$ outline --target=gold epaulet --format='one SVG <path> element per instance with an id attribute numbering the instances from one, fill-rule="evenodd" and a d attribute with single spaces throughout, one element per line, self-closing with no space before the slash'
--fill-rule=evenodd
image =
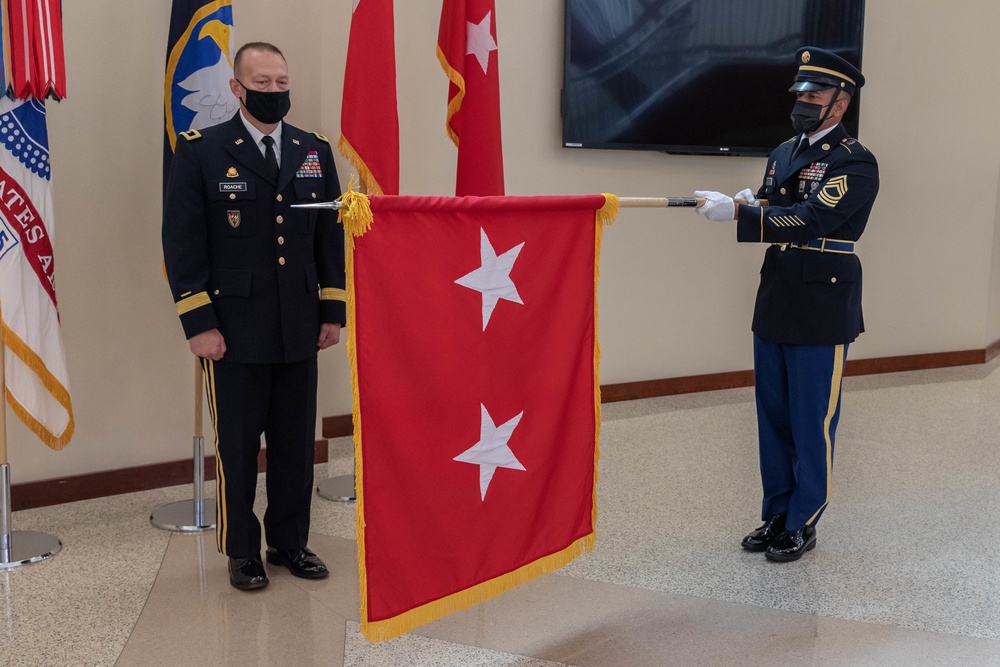
<path id="1" fill-rule="evenodd" d="M 180 137 L 181 136 L 188 141 L 193 141 L 202 137 L 202 134 L 196 129 L 191 129 L 191 130 L 180 133 Z"/>
<path id="2" fill-rule="evenodd" d="M 327 137 L 316 132 L 311 132 L 312 136 L 313 135 L 319 140 L 325 143 L 329 143 L 329 141 Z"/>
<path id="3" fill-rule="evenodd" d="M 781 145 L 797 141 L 798 137 L 797 135 L 793 137 L 782 143 L 784 144 Z"/>

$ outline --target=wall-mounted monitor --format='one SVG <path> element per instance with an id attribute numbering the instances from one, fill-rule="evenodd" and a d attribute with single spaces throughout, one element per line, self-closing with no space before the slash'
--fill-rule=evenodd
<path id="1" fill-rule="evenodd" d="M 861 68 L 864 0 L 566 0 L 563 92 L 562 97 L 563 143 L 565 147 L 645 150 L 692 154 L 765 155 L 793 134 L 789 118 L 795 95 L 787 91 L 796 72 L 795 53 L 804 44 L 828 49 Z M 858 137 L 859 90 L 843 120 L 848 133 Z"/>

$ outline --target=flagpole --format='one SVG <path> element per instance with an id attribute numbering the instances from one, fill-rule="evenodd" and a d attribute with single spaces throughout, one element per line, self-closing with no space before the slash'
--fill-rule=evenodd
<path id="1" fill-rule="evenodd" d="M 0 337 L 0 570 L 42 561 L 55 555 L 61 550 L 62 544 L 59 539 L 46 533 L 27 531 L 12 531 L 10 480 L 7 447 L 6 417 L 5 346 Z"/>
<path id="2" fill-rule="evenodd" d="M 150 516 L 150 523 L 158 528 L 175 532 L 201 532 L 216 528 L 216 512 L 214 503 L 206 507 L 204 495 L 204 463 L 205 459 L 203 429 L 203 392 L 204 380 L 200 357 L 195 357 L 193 464 L 193 479 L 194 495 L 193 499 L 179 501 L 161 506 L 153 511 Z"/>
<path id="3" fill-rule="evenodd" d="M 675 207 L 700 207 L 706 202 L 705 198 L 685 197 L 619 197 L 619 206 L 626 208 L 652 208 Z M 733 201 L 738 204 L 747 204 L 746 199 L 738 198 Z M 758 200 L 762 206 L 767 206 L 767 200 Z"/>

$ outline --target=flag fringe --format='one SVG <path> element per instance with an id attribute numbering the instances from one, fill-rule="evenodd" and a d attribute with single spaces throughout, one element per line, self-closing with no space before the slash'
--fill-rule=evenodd
<path id="1" fill-rule="evenodd" d="M 347 312 L 348 334 L 347 347 L 352 393 L 352 410 L 355 474 L 356 533 L 359 575 L 360 619 L 367 619 L 368 599 L 367 582 L 364 509 L 365 505 L 363 460 L 362 451 L 362 427 L 357 356 L 357 334 L 355 268 L 356 239 L 354 235 L 347 235 L 347 253 L 345 266 L 347 291 Z"/>
<path id="2" fill-rule="evenodd" d="M 413 609 L 391 618 L 379 621 L 367 621 L 365 600 L 362 596 L 362 632 L 370 642 L 382 642 L 399 636 L 416 627 L 496 597 L 509 590 L 565 566 L 580 555 L 593 551 L 595 536 L 592 532 L 560 551 L 536 560 L 508 573 Z"/>
<path id="3" fill-rule="evenodd" d="M 449 79 L 459 90 L 454 97 L 449 100 L 447 109 L 446 126 L 447 133 L 455 145 L 459 146 L 459 135 L 452 127 L 451 122 L 454 115 L 459 111 L 466 92 L 466 84 L 463 76 L 449 64 L 446 56 L 439 46 L 437 48 L 437 57 L 442 68 Z"/>
<path id="4" fill-rule="evenodd" d="M 592 527 L 596 533 L 596 527 L 598 516 L 598 502 L 597 489 L 599 476 L 600 444 L 600 438 L 602 423 L 602 407 L 600 381 L 600 365 L 601 353 L 598 328 L 599 319 L 598 292 L 600 269 L 600 261 L 604 227 L 613 223 L 618 211 L 619 203 L 619 197 L 609 193 L 603 193 L 605 197 L 605 204 L 595 214 L 594 288 L 594 317 L 593 321 L 594 341 L 593 371 L 594 377 L 594 407 L 595 429 L 594 458 L 594 475 L 592 499 Z"/>
<path id="5" fill-rule="evenodd" d="M 383 190 L 361 156 L 353 147 L 342 133 L 337 145 L 339 151 L 344 158 L 348 160 L 355 169 L 368 195 L 380 195 L 384 194 Z"/>
<path id="6" fill-rule="evenodd" d="M 605 198 L 605 204 L 597 212 L 597 222 L 603 225 L 611 225 L 616 220 L 620 205 L 620 200 L 618 196 L 610 193 L 602 193 Z M 597 252 L 599 260 L 599 254 L 600 250 L 598 246 Z"/>
<path id="7" fill-rule="evenodd" d="M 368 196 L 356 190 L 357 184 L 357 178 L 352 174 L 350 178 L 348 189 L 337 200 L 342 205 L 338 212 L 338 220 L 343 226 L 348 235 L 353 238 L 362 236 L 370 230 L 373 219 Z"/>
<path id="8" fill-rule="evenodd" d="M 45 388 L 68 414 L 69 419 L 66 427 L 61 434 L 54 434 L 48 429 L 18 401 L 5 386 L 5 394 L 13 412 L 42 442 L 55 451 L 63 450 L 70 441 L 75 431 L 75 424 L 69 392 L 50 372 L 41 358 L 5 324 L 2 324 L 2 338 L 4 345 L 14 353 L 42 382 Z"/>

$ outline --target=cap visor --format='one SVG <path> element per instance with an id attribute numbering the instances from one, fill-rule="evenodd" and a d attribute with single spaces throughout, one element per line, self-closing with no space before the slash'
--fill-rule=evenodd
<path id="1" fill-rule="evenodd" d="M 789 88 L 789 92 L 805 92 L 816 91 L 836 87 L 829 84 L 820 83 L 809 81 L 795 82 L 792 87 Z"/>

